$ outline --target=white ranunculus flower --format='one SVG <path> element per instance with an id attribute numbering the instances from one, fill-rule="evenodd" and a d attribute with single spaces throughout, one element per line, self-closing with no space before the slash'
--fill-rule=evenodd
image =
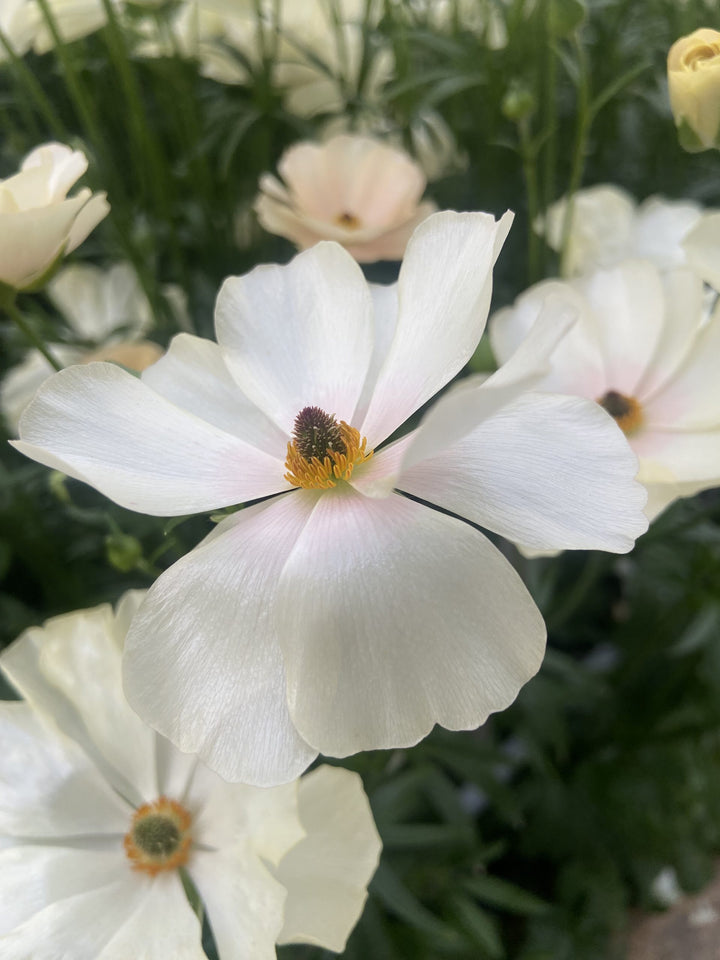
<path id="1" fill-rule="evenodd" d="M 59 34 L 63 41 L 69 43 L 91 34 L 104 26 L 107 22 L 107 13 L 102 0 L 48 0 L 48 5 Z M 43 54 L 55 48 L 55 41 L 45 16 L 37 0 L 26 0 L 19 15 L 26 29 L 30 31 L 33 37 L 32 44 L 34 51 L 39 54 Z M 119 10 L 121 6 L 121 0 L 110 0 Z"/>
<path id="2" fill-rule="evenodd" d="M 553 354 L 550 373 L 543 382 L 543 389 L 592 398 L 617 420 L 640 461 L 639 479 L 648 488 L 647 516 L 652 519 L 677 498 L 720 485 L 720 391 L 718 387 L 717 358 L 720 353 L 720 307 L 708 321 L 701 281 L 687 268 L 661 274 L 649 261 L 631 260 L 571 282 L 545 281 L 527 290 L 512 307 L 500 311 L 491 319 L 491 344 L 500 363 L 510 358 L 541 315 L 550 294 L 558 307 L 575 305 L 581 317 Z"/>
<path id="3" fill-rule="evenodd" d="M 189 876 L 202 900 L 222 960 L 275 960 L 275 943 L 303 942 L 341 951 L 360 914 L 381 847 L 360 778 L 346 769 L 323 767 L 286 786 L 263 789 L 223 781 L 193 757 L 180 753 L 141 721 L 125 701 L 121 684 L 121 653 L 124 634 L 143 594 L 131 591 L 122 598 L 115 614 L 109 604 L 61 616 L 28 631 L 0 655 L 0 668 L 26 700 L 0 703 L 0 956 L 5 960 L 170 960 L 204 960 L 200 924 L 186 896 L 181 871 Z"/>
<path id="4" fill-rule="evenodd" d="M 644 490 L 633 481 L 638 463 L 613 420 L 589 400 L 526 393 L 557 333 L 541 325 L 530 346 L 484 384 L 463 385 L 436 403 L 418 429 L 380 450 L 381 445 L 462 369 L 484 329 L 491 293 L 493 266 L 512 218 L 447 212 L 430 216 L 410 239 L 397 285 L 369 288 L 356 261 L 338 244 L 322 242 L 283 266 L 260 266 L 244 277 L 227 279 L 217 300 L 217 343 L 180 334 L 162 359 L 137 379 L 107 363 L 68 368 L 43 385 L 21 420 L 19 450 L 95 487 L 127 508 L 158 515 L 188 514 L 269 497 L 224 519 L 204 541 L 159 578 L 133 622 L 125 653 L 125 687 L 134 708 L 181 749 L 196 752 L 224 777 L 266 784 L 291 779 L 320 752 L 338 757 L 368 749 L 413 745 L 437 723 L 454 730 L 472 728 L 510 703 L 541 663 L 545 638 L 543 620 L 519 577 L 497 549 L 473 526 L 435 506 L 504 535 L 543 548 L 596 548 L 624 552 L 644 529 Z"/>
<path id="5" fill-rule="evenodd" d="M 687 233 L 682 243 L 688 264 L 700 278 L 710 285 L 716 292 L 720 292 L 720 212 L 714 212 L 706 215 Z"/>
<path id="6" fill-rule="evenodd" d="M 659 197 L 650 197 L 639 205 L 628 192 L 612 184 L 600 184 L 577 192 L 574 196 L 566 261 L 563 267 L 568 276 L 581 275 L 597 268 L 607 268 L 627 258 L 637 257 L 649 259 L 664 270 L 685 265 L 686 261 L 682 241 L 688 231 L 700 221 L 703 215 L 699 204 L 688 200 L 669 200 Z M 545 238 L 550 247 L 557 251 L 561 251 L 566 202 L 564 197 L 548 208 L 544 221 L 536 223 L 536 228 Z"/>
<path id="7" fill-rule="evenodd" d="M 86 187 L 71 197 L 67 196 L 69 190 L 87 169 L 88 163 L 83 153 L 58 143 L 49 143 L 38 147 L 25 158 L 18 173 L 0 182 L 0 282 L 21 291 L 36 282 L 64 255 L 75 249 L 107 214 L 110 208 L 103 193 L 94 194 Z"/>
<path id="8" fill-rule="evenodd" d="M 47 292 L 77 338 L 89 342 L 85 347 L 51 343 L 48 348 L 63 366 L 100 360 L 112 361 L 138 372 L 155 362 L 163 352 L 159 345 L 141 338 L 152 324 L 151 308 L 140 286 L 136 273 L 130 264 L 121 263 L 107 270 L 85 264 L 74 264 L 61 270 L 48 286 Z M 55 370 L 39 350 L 30 350 L 21 364 L 10 369 L 0 384 L 0 409 L 11 430 L 16 432 L 20 416 L 38 388 Z"/>
<path id="9" fill-rule="evenodd" d="M 32 42 L 33 32 L 32 25 L 28 23 L 25 14 L 26 0 L 3 0 L 0 4 L 0 31 L 14 52 L 20 57 L 28 51 Z M 0 63 L 8 59 L 8 54 L 4 46 L 0 43 Z"/>
<path id="10" fill-rule="evenodd" d="M 323 143 L 298 143 L 287 150 L 277 165 L 282 181 L 269 174 L 263 175 L 255 208 L 260 222 L 267 231 L 289 238 L 302 250 L 322 240 L 334 240 L 340 243 L 360 262 L 401 259 L 408 241 L 416 226 L 437 209 L 431 201 L 420 201 L 426 185 L 426 178 L 420 166 L 403 150 L 368 136 L 340 134 Z"/>

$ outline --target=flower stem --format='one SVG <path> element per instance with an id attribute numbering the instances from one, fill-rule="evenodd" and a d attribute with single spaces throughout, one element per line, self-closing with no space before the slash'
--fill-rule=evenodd
<path id="1" fill-rule="evenodd" d="M 39 350 L 48 362 L 57 371 L 61 371 L 63 367 L 50 351 L 44 342 L 30 326 L 17 308 L 13 299 L 9 299 L 2 304 L 6 312 L 32 345 Z"/>

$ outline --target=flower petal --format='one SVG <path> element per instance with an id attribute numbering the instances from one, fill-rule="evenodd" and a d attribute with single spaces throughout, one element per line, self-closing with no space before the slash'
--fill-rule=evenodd
<path id="1" fill-rule="evenodd" d="M 669 481 L 675 482 L 703 484 L 705 488 L 713 486 L 716 477 L 720 476 L 720 427 L 716 427 L 707 431 L 675 430 L 649 427 L 640 431 L 631 438 L 632 447 L 640 459 L 642 470 L 639 478 L 644 481 L 646 476 L 652 483 L 656 478 L 649 470 L 658 464 L 666 474 Z"/>
<path id="2" fill-rule="evenodd" d="M 631 549 L 635 538 L 648 528 L 642 512 L 646 497 L 641 485 L 633 481 L 639 466 L 620 428 L 595 402 L 574 397 L 527 393 L 488 418 L 467 436 L 437 457 L 423 461 L 403 473 L 397 483 L 400 489 L 456 513 L 511 540 L 535 550 L 560 549 L 598 549 L 624 553 Z"/>
<path id="3" fill-rule="evenodd" d="M 492 268 L 512 222 L 512 215 L 507 213 L 498 222 L 489 214 L 443 212 L 431 216 L 418 227 L 409 242 L 398 280 L 398 319 L 393 340 L 377 381 L 361 431 L 372 447 L 387 437 L 458 372 L 471 356 L 484 329 L 492 290 Z"/>
<path id="4" fill-rule="evenodd" d="M 225 365 L 222 350 L 215 342 L 182 333 L 175 336 L 163 357 L 142 373 L 141 380 L 172 403 L 220 429 L 284 461 L 288 437 L 250 401 L 245 397 Z"/>
<path id="5" fill-rule="evenodd" d="M 0 702 L 0 834 L 18 837 L 66 837 L 96 834 L 123 834 L 126 830 L 132 810 L 100 775 L 77 744 L 40 719 L 28 704 L 20 702 Z"/>
<path id="6" fill-rule="evenodd" d="M 152 515 L 167 516 L 204 511 L 261 497 L 286 489 L 283 461 L 273 457 L 168 402 L 135 377 L 114 365 L 95 363 L 63 369 L 41 387 L 20 421 L 20 441 L 13 444 L 23 453 L 40 462 L 90 484 L 122 506 Z"/>
<path id="7" fill-rule="evenodd" d="M 245 276 L 226 279 L 218 297 L 216 311 L 216 331 L 228 366 L 245 394 L 289 436 L 296 414 L 306 406 L 315 405 L 349 423 L 363 387 L 373 348 L 372 299 L 360 268 L 346 251 L 334 243 L 321 243 L 298 255 L 287 266 L 263 265 Z"/>
<path id="8" fill-rule="evenodd" d="M 477 727 L 492 712 L 505 708 L 540 665 L 546 637 L 542 618 L 513 568 L 484 537 L 468 525 L 395 494 L 381 500 L 369 500 L 349 488 L 323 494 L 283 569 L 276 602 L 278 630 L 287 672 L 290 710 L 295 725 L 308 742 L 327 755 L 344 756 L 368 749 L 410 746 L 425 736 L 436 722 L 453 730 Z"/>
<path id="9" fill-rule="evenodd" d="M 277 943 L 309 943 L 340 953 L 344 950 L 347 939 L 360 916 L 367 897 L 367 887 L 377 867 L 382 845 L 359 774 L 325 765 L 304 776 L 299 783 L 300 816 L 308 835 L 284 857 L 275 873 L 288 892 L 283 928 Z"/>
<path id="10" fill-rule="evenodd" d="M 702 279 L 716 290 L 720 292 L 720 211 L 704 215 L 696 225 L 687 234 L 682 244 L 686 254 L 688 264 L 697 274 Z"/>
<path id="11" fill-rule="evenodd" d="M 266 786 L 289 781 L 303 771 L 317 754 L 298 736 L 288 713 L 283 662 L 269 613 L 273 600 L 273 590 L 285 561 L 318 496 L 302 491 L 243 510 L 227 519 L 203 542 L 158 578 L 134 620 L 126 641 L 124 665 L 125 690 L 130 702 L 140 715 L 183 751 L 196 753 L 224 778 Z"/>
<path id="12" fill-rule="evenodd" d="M 237 843 L 235 849 L 215 852 L 196 851 L 188 867 L 188 871 L 203 900 L 221 960 L 276 960 L 275 943 L 283 922 L 283 909 L 286 893 L 251 848 Z"/>
<path id="13" fill-rule="evenodd" d="M 73 222 L 87 202 L 90 191 L 86 194 L 82 192 L 73 197 L 51 206 L 0 214 L 0 281 L 20 290 L 41 274 L 58 257 L 67 241 Z"/>
<path id="14" fill-rule="evenodd" d="M 78 611 L 50 619 L 41 627 L 30 628 L 3 653 L 1 661 L 4 672 L 31 705 L 54 720 L 63 732 L 79 743 L 98 768 L 119 793 L 137 803 L 155 799 L 158 789 L 155 762 L 155 733 L 141 721 L 128 704 L 122 691 L 120 670 L 123 633 L 116 629 L 112 608 L 106 604 L 93 609 Z"/>

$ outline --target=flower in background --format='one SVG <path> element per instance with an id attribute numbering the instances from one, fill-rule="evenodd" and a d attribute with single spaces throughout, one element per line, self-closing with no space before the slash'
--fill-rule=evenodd
<path id="1" fill-rule="evenodd" d="M 25 158 L 18 173 L 0 182 L 0 283 L 17 290 L 27 289 L 42 282 L 59 260 L 77 247 L 109 212 L 105 193 L 92 194 L 90 188 L 84 188 L 72 197 L 67 196 L 68 191 L 85 172 L 88 165 L 85 154 L 58 143 L 49 143 L 38 147 Z"/>
<path id="2" fill-rule="evenodd" d="M 469 31 L 482 37 L 489 49 L 498 50 L 507 47 L 508 38 L 505 12 L 502 3 L 498 4 L 497 0 L 394 0 L 399 13 L 409 14 L 414 18 L 419 18 L 424 25 L 435 31 L 450 31 L 457 28 Z"/>
<path id="3" fill-rule="evenodd" d="M 299 143 L 288 149 L 277 164 L 282 181 L 270 174 L 264 174 L 260 181 L 260 192 L 255 207 L 260 222 L 267 231 L 289 238 L 302 250 L 324 239 L 338 241 L 360 262 L 400 259 L 415 227 L 436 209 L 431 201 L 420 201 L 427 182 L 422 170 L 405 151 L 366 136 L 340 134 L 323 144 Z"/>
<path id="4" fill-rule="evenodd" d="M 50 13 L 59 34 L 63 41 L 68 43 L 89 35 L 103 27 L 107 22 L 107 12 L 102 0 L 47 0 Z M 19 15 L 26 29 L 33 35 L 32 45 L 36 54 L 44 54 L 55 47 L 55 39 L 40 4 L 35 0 L 26 0 Z M 120 0 L 109 0 L 118 9 L 121 4 Z"/>
<path id="5" fill-rule="evenodd" d="M 580 318 L 552 355 L 551 371 L 541 384 L 546 390 L 592 398 L 619 424 L 640 461 L 639 479 L 650 493 L 646 513 L 651 520 L 676 499 L 720 485 L 720 392 L 718 388 L 717 359 L 720 354 L 720 306 L 708 321 L 702 282 L 689 270 L 683 269 L 661 274 L 653 264 L 635 259 L 571 282 L 545 281 L 530 288 L 510 307 L 495 313 L 490 326 L 491 344 L 500 363 L 509 360 L 532 329 L 551 297 L 556 308 L 576 308 Z"/>
<path id="6" fill-rule="evenodd" d="M 568 246 L 563 265 L 563 273 L 569 276 L 581 275 L 600 267 L 607 268 L 627 258 L 639 257 L 651 260 L 662 270 L 684 265 L 687 257 L 681 243 L 688 231 L 700 221 L 703 215 L 700 205 L 688 200 L 669 200 L 659 197 L 650 197 L 638 205 L 628 192 L 612 184 L 600 184 L 579 191 L 574 195 L 568 238 Z M 567 200 L 563 198 L 547 208 L 545 217 L 534 226 L 552 249 L 561 252 Z"/>
<path id="7" fill-rule="evenodd" d="M 133 714 L 120 686 L 123 636 L 143 594 L 131 591 L 120 600 L 115 615 L 109 604 L 56 617 L 40 628 L 31 628 L 0 655 L 0 668 L 26 700 L 0 703 L 0 955 L 37 960 L 123 958 L 204 960 L 201 925 L 185 893 L 184 882 L 188 876 L 202 901 L 221 960 L 275 958 L 275 943 L 309 943 L 340 952 L 363 908 L 368 883 L 377 865 L 381 845 L 360 778 L 350 771 L 325 766 L 286 786 L 265 790 L 222 781 L 194 757 L 180 753 Z"/>
<path id="8" fill-rule="evenodd" d="M 720 212 L 712 212 L 703 217 L 685 236 L 682 245 L 690 268 L 704 281 L 717 292 L 720 292 Z"/>
<path id="9" fill-rule="evenodd" d="M 128 264 L 119 264 L 108 270 L 85 264 L 75 264 L 64 269 L 49 283 L 47 293 L 68 324 L 76 339 L 87 342 L 83 347 L 64 344 L 49 344 L 51 352 L 63 366 L 100 360 L 112 361 L 138 373 L 159 359 L 163 351 L 159 345 L 141 338 L 152 325 L 152 312 L 133 268 Z M 41 383 L 55 372 L 45 357 L 37 350 L 31 350 L 22 363 L 8 371 L 0 386 L 0 408 L 9 427 L 15 434 L 20 416 Z"/>
<path id="10" fill-rule="evenodd" d="M 26 0 L 4 0 L 0 5 L 0 32 L 15 54 L 21 56 L 25 54 L 31 45 L 33 32 L 24 14 Z M 0 64 L 7 59 L 9 55 L 3 44 L 0 43 Z"/>
<path id="11" fill-rule="evenodd" d="M 633 480 L 638 465 L 617 425 L 589 400 L 526 393 L 544 371 L 543 356 L 569 320 L 554 317 L 509 364 L 481 385 L 465 383 L 436 402 L 417 429 L 384 448 L 379 447 L 454 376 L 471 357 L 484 328 L 491 295 L 493 266 L 512 218 L 445 212 L 420 224 L 408 245 L 397 285 L 369 288 L 357 263 L 336 243 L 320 243 L 283 266 L 263 266 L 224 283 L 216 308 L 217 343 L 180 334 L 163 357 L 138 379 L 109 364 L 70 367 L 43 384 L 20 422 L 20 452 L 95 486 L 124 507 L 156 515 L 181 515 L 259 500 L 225 518 L 203 542 L 158 578 L 134 620 L 125 647 L 124 684 L 131 703 L 151 725 L 226 777 L 268 785 L 294 778 L 320 752 L 332 756 L 415 744 L 437 723 L 452 729 L 471 729 L 510 703 L 541 663 L 546 635 L 542 618 L 517 573 L 473 523 L 539 548 L 596 548 L 625 552 L 647 525 L 642 513 L 646 493 Z"/>
<path id="12" fill-rule="evenodd" d="M 720 147 L 720 31 L 703 28 L 677 40 L 670 49 L 667 60 L 668 83 L 671 109 L 678 129 L 681 146 L 688 151 L 694 152 Z"/>

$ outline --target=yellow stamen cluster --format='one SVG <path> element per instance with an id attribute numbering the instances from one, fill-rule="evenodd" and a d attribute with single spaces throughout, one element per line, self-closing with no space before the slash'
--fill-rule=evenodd
<path id="1" fill-rule="evenodd" d="M 302 456 L 295 440 L 288 442 L 285 465 L 288 472 L 284 476 L 293 486 L 308 489 L 327 489 L 335 486 L 339 480 L 349 480 L 355 466 L 372 458 L 373 450 L 366 452 L 367 438 L 361 438 L 358 430 L 350 426 L 344 421 L 339 421 L 338 426 L 345 452 L 329 449 L 322 458 L 314 456 L 308 459 Z"/>
<path id="2" fill-rule="evenodd" d="M 192 818 L 189 812 L 177 802 L 162 796 L 156 802 L 144 804 L 137 809 L 132 819 L 131 828 L 124 838 L 124 846 L 126 854 L 134 869 L 155 876 L 161 872 L 177 869 L 187 862 L 192 841 L 190 830 Z"/>
<path id="3" fill-rule="evenodd" d="M 627 396 L 611 389 L 597 401 L 616 421 L 626 435 L 630 435 L 642 425 L 643 419 L 643 413 L 641 405 L 635 397 Z"/>

